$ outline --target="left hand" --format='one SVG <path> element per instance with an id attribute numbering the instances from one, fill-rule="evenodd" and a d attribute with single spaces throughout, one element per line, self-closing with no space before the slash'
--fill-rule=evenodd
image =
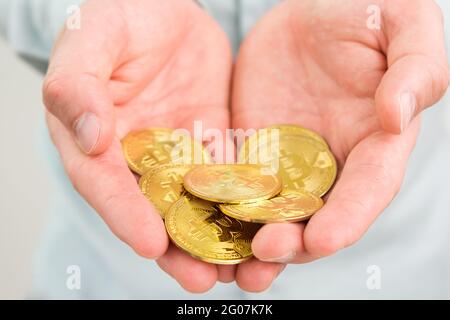
<path id="1" fill-rule="evenodd" d="M 265 290 L 282 267 L 275 268 L 276 263 L 303 263 L 327 256 L 356 242 L 390 203 L 401 187 L 409 156 L 414 148 L 419 130 L 419 113 L 441 99 L 449 85 L 449 73 L 444 45 L 443 19 L 439 7 L 431 0 L 400 0 L 396 1 L 366 0 L 351 1 L 337 0 L 286 0 L 277 6 L 259 22 L 243 44 L 236 65 L 232 106 L 232 123 L 234 128 L 261 128 L 272 124 L 295 123 L 313 129 L 325 137 L 338 161 L 339 177 L 323 208 L 306 223 L 265 225 L 255 237 L 252 246 L 256 258 L 237 267 L 236 279 L 241 288 L 252 291 Z M 366 11 L 370 4 L 377 4 L 382 15 L 381 30 L 372 30 L 365 25 L 369 15 Z"/>

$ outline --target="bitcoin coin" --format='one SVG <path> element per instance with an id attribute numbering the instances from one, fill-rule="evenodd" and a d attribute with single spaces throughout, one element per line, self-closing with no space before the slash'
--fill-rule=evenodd
<path id="1" fill-rule="evenodd" d="M 320 197 L 324 195 L 331 187 L 336 179 L 337 169 L 336 160 L 328 147 L 321 142 L 301 134 L 297 134 L 285 133 L 280 130 L 279 141 L 275 144 L 268 140 L 259 141 L 259 138 L 253 136 L 246 140 L 239 153 L 238 159 L 239 163 L 256 163 L 267 167 L 273 168 L 276 162 L 278 169 L 278 173 L 283 182 L 283 190 L 299 190 L 308 192 Z M 267 150 L 274 147 L 274 144 L 278 150 Z M 266 155 L 261 158 L 261 154 Z"/>
<path id="2" fill-rule="evenodd" d="M 170 129 L 149 129 L 130 133 L 122 141 L 122 147 L 125 158 L 131 170 L 138 174 L 142 175 L 150 169 L 154 168 L 160 165 L 172 163 L 181 164 L 191 164 L 195 162 L 211 163 L 211 157 L 207 150 L 203 148 L 201 144 L 191 139 L 189 136 L 173 135 L 174 130 Z"/>
<path id="3" fill-rule="evenodd" d="M 180 198 L 176 203 L 172 205 L 166 215 L 165 222 L 167 231 L 174 244 L 194 257 L 206 262 L 218 264 L 238 264 L 252 257 L 251 242 L 260 225 L 240 221 L 229 217 L 220 212 L 211 202 L 197 198 L 189 194 Z"/>
<path id="4" fill-rule="evenodd" d="M 177 165 L 170 164 L 166 165 L 162 165 L 150 170 L 140 178 L 139 183 L 142 192 L 153 204 L 163 218 L 170 207 L 174 203 L 186 192 L 183 187 L 183 176 L 195 166 L 193 165 Z"/>
<path id="5" fill-rule="evenodd" d="M 185 189 L 190 193 L 200 198 L 214 202 L 236 204 L 247 203 L 271 198 L 280 192 L 282 186 L 281 181 L 277 175 L 267 173 L 262 174 L 261 167 L 257 165 L 207 165 L 194 168 L 185 175 L 183 180 Z"/>
<path id="6" fill-rule="evenodd" d="M 309 193 L 297 191 L 295 192 L 286 192 L 274 198 L 253 203 L 237 205 L 220 204 L 219 207 L 223 213 L 235 219 L 256 223 L 261 223 L 298 222 L 308 219 L 323 206 L 323 202 L 321 198 Z"/>
<path id="7" fill-rule="evenodd" d="M 312 130 L 295 125 L 289 124 L 282 124 L 278 125 L 273 125 L 268 127 L 267 130 L 276 129 L 280 130 L 280 134 L 295 134 L 302 135 L 306 137 L 310 138 L 322 144 L 328 148 L 328 145 L 324 138 L 319 135 L 319 134 Z"/>

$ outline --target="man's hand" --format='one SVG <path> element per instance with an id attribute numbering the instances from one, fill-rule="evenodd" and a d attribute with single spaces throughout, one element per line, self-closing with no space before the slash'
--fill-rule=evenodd
<path id="1" fill-rule="evenodd" d="M 324 206 L 308 223 L 265 225 L 255 237 L 252 245 L 255 256 L 263 261 L 286 263 L 303 263 L 329 255 L 356 242 L 389 204 L 400 188 L 409 156 L 414 147 L 419 129 L 418 113 L 437 102 L 443 95 L 449 85 L 449 75 L 444 46 L 443 23 L 440 10 L 432 0 L 365 1 L 327 0 L 286 0 L 277 6 L 257 24 L 244 43 L 238 58 L 234 81 L 232 108 L 232 125 L 236 128 L 258 128 L 273 124 L 294 123 L 313 129 L 325 137 L 338 160 L 339 177 Z M 367 27 L 367 7 L 376 3 L 381 11 L 381 30 L 372 30 Z M 254 286 L 251 272 L 244 264 L 238 268 L 236 279 L 243 289 L 253 290 Z"/>
<path id="2" fill-rule="evenodd" d="M 202 120 L 204 129 L 213 128 L 226 129 L 229 125 L 228 95 L 232 62 L 228 40 L 217 24 L 194 1 L 184 0 L 89 0 L 81 9 L 81 30 L 64 30 L 55 46 L 43 90 L 45 103 L 48 109 L 47 118 L 51 136 L 60 153 L 66 170 L 75 188 L 101 216 L 115 234 L 143 257 L 158 258 L 159 265 L 189 291 L 200 292 L 209 289 L 217 280 L 230 281 L 234 279 L 234 269 L 207 264 L 194 259 L 169 244 L 163 221 L 152 206 L 140 192 L 135 178 L 128 168 L 121 151 L 120 141 L 128 132 L 149 127 L 191 128 L 194 120 Z"/>

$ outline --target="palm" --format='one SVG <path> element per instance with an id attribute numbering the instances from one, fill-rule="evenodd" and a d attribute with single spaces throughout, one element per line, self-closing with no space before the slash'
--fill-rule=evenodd
<path id="1" fill-rule="evenodd" d="M 215 22 L 195 4 L 188 2 L 171 1 L 172 5 L 158 5 L 163 10 L 155 10 L 155 5 L 150 2 L 141 6 L 131 6 L 134 17 L 120 17 L 129 23 L 127 37 L 118 34 L 115 43 L 125 49 L 121 57 L 115 61 L 109 83 L 110 90 L 114 101 L 119 137 L 135 129 L 157 126 L 176 128 L 183 127 L 190 128 L 194 120 L 209 122 L 222 129 L 227 126 L 228 113 L 227 106 L 230 69 L 230 50 L 225 37 Z M 139 17 L 139 11 L 148 12 L 157 11 L 158 15 L 154 17 L 147 17 L 133 26 L 133 22 Z M 159 35 L 151 34 L 152 30 L 162 30 Z"/>
<path id="2" fill-rule="evenodd" d="M 260 21 L 248 37 L 239 54 L 235 76 L 233 99 L 232 121 L 233 127 L 258 128 L 272 124 L 295 123 L 312 129 L 325 136 L 338 161 L 340 177 L 329 197 L 329 203 L 305 226 L 299 226 L 299 261 L 305 261 L 336 251 L 337 233 L 345 234 L 344 246 L 354 242 L 352 235 L 363 233 L 368 226 L 361 223 L 361 217 L 354 217 L 354 212 L 374 211 L 381 212 L 396 192 L 401 182 L 406 160 L 416 139 L 418 123 L 400 137 L 381 132 L 381 127 L 374 103 L 376 91 L 387 68 L 387 61 L 378 43 L 382 42 L 365 25 L 366 15 L 348 21 L 342 17 L 358 17 L 359 12 L 365 12 L 366 4 L 350 7 L 342 5 L 320 10 L 308 7 L 321 6 L 313 1 L 285 1 Z M 256 237 L 254 251 L 258 253 L 278 250 L 271 243 L 277 242 L 264 236 L 283 237 L 282 229 L 294 228 L 287 226 L 265 226 Z M 372 222 L 376 215 L 372 213 L 368 219 Z"/>
<path id="3" fill-rule="evenodd" d="M 320 133 L 327 139 L 340 163 L 344 163 L 347 156 L 357 143 L 371 134 L 381 129 L 374 105 L 374 96 L 379 83 L 386 69 L 386 59 L 381 52 L 370 46 L 368 35 L 349 31 L 350 26 L 332 20 L 322 24 L 317 22 L 311 11 L 305 10 L 301 13 L 300 6 L 287 2 L 269 14 L 250 35 L 240 54 L 237 71 L 233 115 L 233 122 L 235 127 L 261 127 L 275 123 L 295 123 L 302 124 Z M 325 32 L 331 24 L 335 27 L 336 32 Z M 267 118 L 268 111 L 276 108 L 277 112 Z M 291 32 L 285 32 L 287 26 L 291 26 Z M 276 50 L 272 49 L 276 38 Z M 258 92 L 265 94 L 254 94 Z"/>

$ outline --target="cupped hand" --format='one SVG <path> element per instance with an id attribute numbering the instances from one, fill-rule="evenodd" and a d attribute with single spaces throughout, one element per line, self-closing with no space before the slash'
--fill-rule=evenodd
<path id="1" fill-rule="evenodd" d="M 325 137 L 338 161 L 339 177 L 328 197 L 325 206 L 306 223 L 265 225 L 256 235 L 252 244 L 253 252 L 258 259 L 272 263 L 266 266 L 254 261 L 269 273 L 273 263 L 303 263 L 329 255 L 356 242 L 390 203 L 401 186 L 409 155 L 413 150 L 419 130 L 419 112 L 439 101 L 448 87 L 449 76 L 444 45 L 443 19 L 439 7 L 431 0 L 406 1 L 288 0 L 278 5 L 260 21 L 246 39 L 239 54 L 235 71 L 232 104 L 232 125 L 236 128 L 259 128 L 274 124 L 297 124 L 313 129 Z M 243 264 L 237 270 L 236 279 L 242 288 L 252 290 L 255 286 L 251 271 L 252 265 Z M 376 24 L 378 11 L 381 15 L 380 30 Z M 271 285 L 269 280 L 259 288 Z"/>
<path id="2" fill-rule="evenodd" d="M 113 232 L 143 257 L 156 258 L 160 267 L 176 279 L 186 289 L 193 292 L 202 292 L 212 287 L 217 280 L 230 281 L 234 279 L 234 269 L 204 263 L 194 259 L 169 244 L 163 221 L 139 190 L 135 177 L 127 167 L 121 149 L 120 141 L 128 132 L 150 127 L 192 128 L 194 120 L 202 120 L 204 129 L 217 128 L 223 130 L 229 126 L 228 96 L 232 62 L 228 40 L 217 24 L 194 1 L 178 0 L 96 0 L 86 2 L 81 9 L 80 29 L 64 29 L 55 45 L 43 89 L 44 101 L 48 109 L 47 118 L 51 136 L 60 154 L 69 177 L 77 191 L 100 215 Z"/>

